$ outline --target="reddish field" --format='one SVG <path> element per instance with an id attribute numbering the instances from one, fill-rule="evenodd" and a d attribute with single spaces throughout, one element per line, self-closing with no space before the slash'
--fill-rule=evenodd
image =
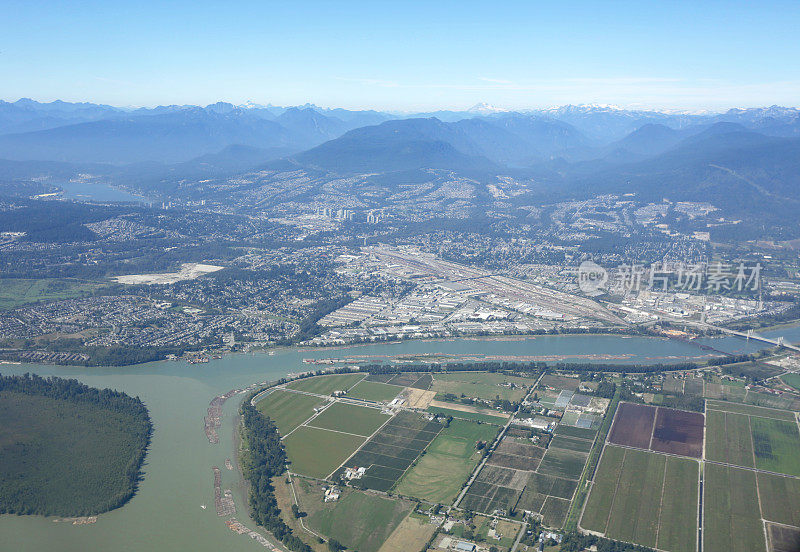
<path id="1" fill-rule="evenodd" d="M 659 408 L 657 413 L 651 448 L 655 451 L 699 458 L 702 452 L 704 417 L 701 413 L 663 408 Z"/>
<path id="2" fill-rule="evenodd" d="M 768 523 L 768 533 L 770 545 L 771 552 L 795 552 L 800 549 L 800 530 L 793 528 Z"/>
<path id="3" fill-rule="evenodd" d="M 623 402 L 619 406 L 615 416 L 614 424 L 609 435 L 609 442 L 620 445 L 648 449 L 650 444 L 656 412 L 656 408 L 649 406 Z"/>

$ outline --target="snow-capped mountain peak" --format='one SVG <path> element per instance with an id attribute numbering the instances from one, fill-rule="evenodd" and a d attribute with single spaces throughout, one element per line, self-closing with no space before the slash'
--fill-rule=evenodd
<path id="1" fill-rule="evenodd" d="M 503 112 L 507 112 L 508 110 L 490 105 L 484 102 L 480 102 L 469 109 L 467 111 L 471 113 L 486 114 L 499 113 Z"/>

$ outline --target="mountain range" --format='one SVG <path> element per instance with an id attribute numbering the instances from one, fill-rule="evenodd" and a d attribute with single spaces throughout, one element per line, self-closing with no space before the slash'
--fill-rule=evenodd
<path id="1" fill-rule="evenodd" d="M 243 108 L 220 102 L 205 107 L 191 106 L 167 106 L 150 109 L 122 110 L 105 106 L 59 102 L 51 104 L 38 104 L 29 100 L 22 100 L 12 103 L 0 102 L 0 158 L 14 160 L 53 160 L 76 163 L 98 163 L 121 164 L 143 162 L 180 163 L 236 145 L 274 151 L 280 155 L 304 150 L 336 137 L 367 122 L 376 122 L 382 118 L 352 112 L 350 117 L 341 118 L 323 114 L 311 108 L 292 108 L 278 111 L 265 108 Z"/>
<path id="2" fill-rule="evenodd" d="M 468 149 L 452 144 L 463 153 L 476 153 L 502 165 L 527 166 L 557 156 L 570 160 L 582 160 L 607 156 L 618 149 L 641 155 L 651 151 L 644 143 L 649 137 L 629 135 L 643 131 L 659 143 L 674 144 L 680 134 L 668 132 L 700 128 L 719 122 L 734 122 L 766 135 L 787 137 L 800 136 L 800 109 L 778 107 L 733 110 L 721 114 L 682 114 L 627 110 L 604 106 L 572 106 L 520 112 L 504 111 L 481 103 L 466 111 L 441 111 L 417 114 L 320 108 L 310 105 L 289 108 L 248 104 L 241 106 L 220 102 L 203 107 L 170 105 L 151 108 L 127 109 L 98 104 L 62 102 L 41 103 L 28 99 L 0 103 L 0 159 L 19 160 L 55 160 L 76 163 L 98 163 L 121 164 L 140 162 L 178 163 L 238 145 L 268 150 L 276 154 L 299 153 L 341 136 L 349 131 L 390 121 L 431 118 L 454 125 L 453 132 L 473 144 Z"/>
<path id="3" fill-rule="evenodd" d="M 239 106 L 221 102 L 205 106 L 164 106 L 129 110 L 99 104 L 21 101 L 0 103 L 0 182 L 49 175 L 60 178 L 71 170 L 113 175 L 155 191 L 161 183 L 242 174 L 252 170 L 301 170 L 333 178 L 356 175 L 384 175 L 379 181 L 389 184 L 419 170 L 447 170 L 490 181 L 505 173 L 537 181 L 552 193 L 575 197 L 606 193 L 636 193 L 643 197 L 714 202 L 740 211 L 758 206 L 768 215 L 798 206 L 800 192 L 800 109 L 780 107 L 734 109 L 722 114 L 691 114 L 625 110 L 606 106 L 572 106 L 516 113 L 481 105 L 469 110 L 414 114 L 324 109 L 311 105 L 285 108 L 250 104 Z M 519 201 L 533 199 L 529 193 Z"/>

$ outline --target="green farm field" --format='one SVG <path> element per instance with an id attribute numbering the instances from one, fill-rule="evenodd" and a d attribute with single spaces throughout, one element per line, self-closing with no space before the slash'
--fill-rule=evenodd
<path id="1" fill-rule="evenodd" d="M 277 427 L 280 434 L 285 436 L 299 426 L 314 414 L 314 408 L 324 404 L 324 399 L 308 395 L 279 390 L 275 390 L 257 402 L 255 406 L 259 412 L 273 420 Z"/>
<path id="2" fill-rule="evenodd" d="M 610 537 L 655 548 L 658 525 L 660 499 L 663 487 L 663 479 L 666 467 L 666 456 L 633 450 L 627 450 L 624 457 L 608 523 L 606 534 Z"/>
<path id="3" fill-rule="evenodd" d="M 745 397 L 744 402 L 750 405 L 772 409 L 796 411 L 800 411 L 800 398 L 788 394 L 776 395 L 771 393 L 757 392 L 749 390 Z"/>
<path id="4" fill-rule="evenodd" d="M 705 385 L 704 397 L 710 399 L 727 400 L 740 402 L 743 401 L 746 395 L 746 391 L 743 385 L 734 385 L 711 382 L 706 382 Z"/>
<path id="5" fill-rule="evenodd" d="M 800 479 L 764 473 L 757 473 L 757 480 L 763 518 L 773 522 L 796 527 L 800 527 Z"/>
<path id="6" fill-rule="evenodd" d="M 378 382 L 368 381 L 362 381 L 348 391 L 348 397 L 357 398 L 377 402 L 392 401 L 399 393 L 403 391 L 403 387 Z"/>
<path id="7" fill-rule="evenodd" d="M 580 478 L 582 472 L 588 456 L 588 454 L 554 447 L 551 445 L 545 453 L 537 471 L 542 474 L 553 475 L 558 477 L 576 480 Z"/>
<path id="8" fill-rule="evenodd" d="M 377 552 L 389 536 L 411 512 L 412 504 L 408 501 L 387 498 L 346 488 L 342 489 L 342 495 L 338 502 L 323 503 L 323 491 L 319 484 L 295 478 L 295 484 L 301 509 L 309 513 L 304 523 L 314 531 L 340 542 L 350 550 L 357 550 L 361 552 Z"/>
<path id="9" fill-rule="evenodd" d="M 288 458 L 291 462 L 290 471 L 303 475 L 323 479 L 330 474 L 348 458 L 366 439 L 361 437 L 304 426 L 299 428 L 286 438 L 284 442 Z"/>
<path id="10" fill-rule="evenodd" d="M 576 427 L 567 425 L 559 424 L 556 428 L 554 432 L 555 435 L 563 435 L 571 437 L 575 437 L 592 441 L 594 440 L 597 433 L 597 430 Z"/>
<path id="11" fill-rule="evenodd" d="M 430 406 L 426 411 L 436 414 L 440 414 L 468 420 L 478 421 L 490 424 L 501 425 L 505 425 L 507 418 L 498 414 L 497 416 L 486 414 L 469 412 L 432 406 Z"/>
<path id="12" fill-rule="evenodd" d="M 716 410 L 770 418 L 787 421 L 795 421 L 795 417 L 794 413 L 788 411 L 749 405 L 721 401 L 707 400 L 707 410 Z"/>
<path id="13" fill-rule="evenodd" d="M 766 547 L 758 500 L 755 472 L 738 468 L 706 463 L 704 470 L 704 512 L 703 551 L 708 552 L 745 552 L 764 551 Z"/>
<path id="14" fill-rule="evenodd" d="M 87 295 L 103 286 L 102 284 L 95 282 L 67 279 L 22 279 L 0 278 L 0 310 L 11 309 L 26 304 L 34 303 L 40 301 L 49 301 L 73 298 Z"/>
<path id="15" fill-rule="evenodd" d="M 746 395 L 745 383 L 742 381 L 724 379 L 716 375 L 706 376 L 705 382 L 704 397 L 709 399 L 730 401 L 737 402 L 743 402 Z"/>
<path id="16" fill-rule="evenodd" d="M 609 537 L 673 552 L 680 552 L 696 549 L 697 528 L 697 499 L 699 470 L 698 463 L 693 460 L 607 445 L 604 450 L 580 525 L 584 528 L 602 533 Z"/>
<path id="17" fill-rule="evenodd" d="M 451 393 L 458 396 L 464 395 L 469 397 L 493 400 L 498 396 L 502 399 L 517 401 L 522 399 L 526 392 L 524 387 L 529 387 L 534 382 L 530 379 L 491 373 L 455 372 L 457 373 L 435 374 L 432 389 L 438 393 Z M 499 385 L 507 382 L 514 383 L 522 388 L 513 389 Z"/>
<path id="18" fill-rule="evenodd" d="M 598 469 L 595 474 L 589 497 L 580 523 L 581 527 L 601 533 L 605 533 L 620 472 L 626 449 L 609 445 L 604 448 Z"/>
<path id="19" fill-rule="evenodd" d="M 579 452 L 588 453 L 591 449 L 594 441 L 560 434 L 556 434 L 552 439 L 550 443 L 551 447 Z"/>
<path id="20" fill-rule="evenodd" d="M 796 373 L 792 373 L 784 375 L 780 378 L 783 382 L 795 389 L 795 390 L 800 391 L 800 374 Z"/>
<path id="21" fill-rule="evenodd" d="M 776 472 L 791 475 L 800 476 L 800 432 L 796 423 L 757 417 L 751 417 L 750 420 L 756 467 L 763 470 Z"/>
<path id="22" fill-rule="evenodd" d="M 382 425 L 388 420 L 390 416 L 382 413 L 379 409 L 337 402 L 329 407 L 317 417 L 308 422 L 307 426 L 369 437 Z"/>
<path id="23" fill-rule="evenodd" d="M 550 527 L 561 528 L 563 525 L 570 506 L 570 500 L 558 498 L 549 495 L 545 500 L 543 504 L 541 513 L 543 517 L 543 523 Z"/>
<path id="24" fill-rule="evenodd" d="M 708 459 L 744 467 L 755 467 L 762 470 L 800 476 L 800 432 L 796 423 L 778 419 L 708 410 L 706 434 L 707 438 L 706 453 Z"/>
<path id="25" fill-rule="evenodd" d="M 330 395 L 335 391 L 348 390 L 365 377 L 364 374 L 341 374 L 337 375 L 327 375 L 301 379 L 293 381 L 287 384 L 287 388 L 323 395 Z"/>
<path id="26" fill-rule="evenodd" d="M 672 551 L 691 550 L 696 549 L 697 537 L 697 526 L 699 465 L 696 461 L 680 458 L 670 457 L 667 461 L 666 470 L 661 500 L 661 507 L 657 545 L 659 549 Z"/>
<path id="27" fill-rule="evenodd" d="M 747 415 L 709 410 L 706 417 L 706 459 L 746 467 L 754 467 L 754 462 L 752 440 L 750 428 L 750 419 Z"/>
<path id="28" fill-rule="evenodd" d="M 398 483 L 396 490 L 400 494 L 438 503 L 449 503 L 453 501 L 482 456 L 475 448 L 478 441 L 491 442 L 500 430 L 495 426 L 454 419 L 447 428 L 443 429 L 429 446 L 426 452 Z"/>

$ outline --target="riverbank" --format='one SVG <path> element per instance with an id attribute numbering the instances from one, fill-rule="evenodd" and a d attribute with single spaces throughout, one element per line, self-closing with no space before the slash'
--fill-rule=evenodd
<path id="1" fill-rule="evenodd" d="M 183 360 L 193 363 L 202 364 L 223 354 L 254 353 L 272 354 L 285 350 L 329 350 L 334 349 L 418 341 L 424 343 L 472 340 L 484 341 L 493 340 L 499 341 L 524 340 L 537 337 L 585 335 L 631 337 L 675 338 L 655 332 L 639 329 L 635 331 L 627 329 L 616 331 L 609 329 L 598 330 L 578 328 L 570 328 L 562 330 L 542 331 L 485 335 L 448 335 L 440 337 L 423 336 L 419 337 L 411 335 L 401 338 L 346 342 L 329 345 L 313 345 L 306 343 L 265 347 L 254 347 L 243 350 L 232 350 L 225 348 L 189 347 L 71 347 L 55 350 L 0 349 L 0 362 L 13 362 L 47 364 L 62 366 L 131 366 L 164 360 Z"/>

